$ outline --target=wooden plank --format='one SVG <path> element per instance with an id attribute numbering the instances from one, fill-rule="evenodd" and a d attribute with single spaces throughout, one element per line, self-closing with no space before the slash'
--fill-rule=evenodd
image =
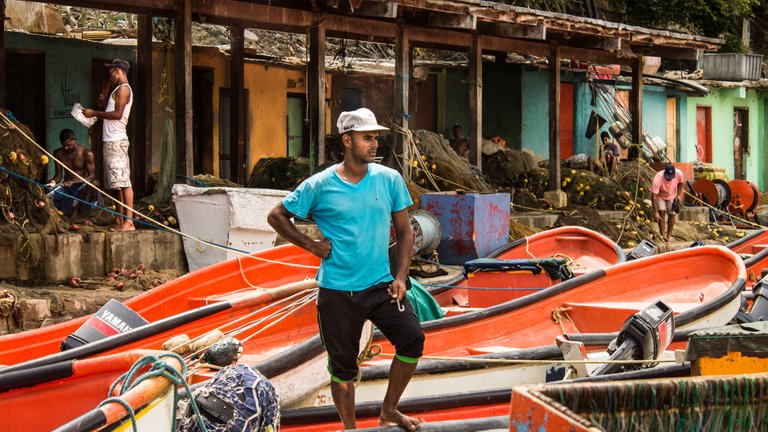
<path id="1" fill-rule="evenodd" d="M 482 170 L 482 127 L 483 105 L 482 90 L 483 86 L 482 43 L 476 34 L 472 37 L 472 44 L 470 48 L 468 57 L 469 67 L 468 71 L 470 116 L 469 121 L 469 146 L 470 150 L 469 159 L 471 164 L 476 166 Z"/>
<path id="2" fill-rule="evenodd" d="M 244 185 L 245 181 L 245 166 L 247 158 L 247 152 L 245 147 L 244 120 L 244 113 L 248 111 L 244 110 L 244 27 L 232 26 L 230 30 L 230 133 L 230 147 L 231 151 L 230 166 L 231 180 Z"/>
<path id="3" fill-rule="evenodd" d="M 697 60 L 703 51 L 704 50 L 693 48 L 681 48 L 658 46 L 644 46 L 632 45 L 631 48 L 635 54 L 647 56 L 656 56 L 664 58 L 688 60 Z"/>
<path id="4" fill-rule="evenodd" d="M 393 121 L 394 125 L 407 129 L 409 128 L 410 115 L 408 111 L 409 107 L 409 88 L 411 61 L 410 28 L 404 24 L 402 20 L 398 20 L 396 27 L 395 52 L 395 78 L 394 111 Z M 402 155 L 401 165 L 404 168 L 402 173 L 406 180 L 410 179 L 411 168 L 409 147 L 404 139 L 404 135 L 393 131 L 395 147 L 396 158 Z"/>
<path id="5" fill-rule="evenodd" d="M 0 31 L 0 107 L 6 107 L 6 72 L 7 66 L 6 61 L 5 38 L 5 30 Z M 0 0 L 0 18 L 3 24 L 5 21 L 5 12 L 6 4 L 5 0 Z"/>
<path id="6" fill-rule="evenodd" d="M 630 94 L 630 111 L 632 118 L 632 138 L 633 144 L 641 145 L 642 141 L 642 131 L 643 127 L 642 108 L 643 79 L 642 75 L 643 63 L 643 57 L 638 57 L 635 61 L 632 67 L 632 88 Z M 628 155 L 631 160 L 639 157 L 641 153 L 638 146 L 630 147 Z"/>
<path id="7" fill-rule="evenodd" d="M 325 42 L 326 38 L 325 15 L 317 13 L 313 18 L 313 23 L 309 31 L 309 52 L 310 56 L 308 68 L 309 82 L 309 95 L 310 137 L 310 157 L 313 173 L 317 166 L 325 163 L 325 140 L 326 132 L 325 99 L 326 90 L 325 75 Z"/>
<path id="8" fill-rule="evenodd" d="M 386 18 L 393 19 L 397 17 L 398 5 L 396 2 L 389 0 L 367 0 L 362 3 L 360 7 L 353 11 L 354 15 L 368 17 Z"/>
<path id="9" fill-rule="evenodd" d="M 560 64 L 560 47 L 556 44 L 552 44 L 548 62 L 549 66 L 548 71 L 549 120 L 549 191 L 555 191 L 560 189 L 561 178 L 560 161 Z"/>
<path id="10" fill-rule="evenodd" d="M 174 67 L 175 109 L 175 127 L 176 147 L 185 157 L 179 159 L 179 172 L 184 172 L 187 177 L 193 177 L 193 145 L 192 122 L 192 81 L 191 18 L 191 0 L 175 0 L 174 31 Z"/>
<path id="11" fill-rule="evenodd" d="M 475 30 L 477 22 L 476 16 L 469 14 L 458 14 L 436 13 L 429 13 L 427 17 L 427 26 L 432 27 L 454 29 Z"/>
<path id="12" fill-rule="evenodd" d="M 134 186 L 137 191 L 149 192 L 147 188 L 152 165 L 152 124 L 154 100 L 152 90 L 152 34 L 153 30 L 152 21 L 153 17 L 148 15 L 137 15 L 137 60 L 136 65 L 137 89 L 135 93 L 138 97 L 134 106 L 137 112 L 132 118 L 136 119 L 135 157 L 138 162 L 136 165 L 137 169 L 134 178 Z"/>
<path id="13" fill-rule="evenodd" d="M 485 35 L 509 38 L 513 38 L 537 40 L 546 40 L 547 34 L 547 28 L 543 25 L 523 25 L 508 23 L 495 22 L 477 21 L 477 27 L 478 31 Z"/>
<path id="14" fill-rule="evenodd" d="M 222 0 L 194 0 L 193 7 L 193 13 L 207 23 L 230 26 L 253 27 L 263 29 L 299 33 L 304 33 L 305 29 L 312 25 L 312 13 L 307 11 L 247 2 Z"/>

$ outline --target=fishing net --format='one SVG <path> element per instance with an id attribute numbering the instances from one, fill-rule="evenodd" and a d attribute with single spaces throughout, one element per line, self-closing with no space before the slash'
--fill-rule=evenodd
<path id="1" fill-rule="evenodd" d="M 175 183 L 175 163 L 176 165 L 175 156 L 176 151 L 173 119 L 167 119 L 165 123 L 164 133 L 164 137 L 161 148 L 161 167 L 159 175 L 152 194 L 142 199 L 141 202 L 151 205 L 157 206 L 165 204 L 171 201 L 172 195 L 172 188 Z"/>
<path id="2" fill-rule="evenodd" d="M 540 229 L 533 227 L 528 226 L 521 223 L 511 218 L 510 223 L 510 230 L 509 232 L 510 240 L 515 240 L 526 237 L 541 231 Z"/>
<path id="3" fill-rule="evenodd" d="M 483 154 L 483 171 L 494 185 L 501 187 L 507 187 L 516 185 L 519 177 L 537 167 L 533 156 L 527 152 L 501 147 L 496 151 L 489 155 Z"/>
<path id="4" fill-rule="evenodd" d="M 703 431 L 768 431 L 768 378 L 764 375 L 749 376 L 738 375 L 734 376 L 658 381 L 642 381 L 595 383 L 587 385 L 563 385 L 532 389 L 531 394 L 540 399 L 546 404 L 589 430 L 620 431 L 698 432 Z"/>
<path id="5" fill-rule="evenodd" d="M 254 167 L 250 178 L 246 187 L 288 190 L 293 190 L 305 179 L 310 176 L 311 172 L 309 159 L 298 157 L 266 157 L 260 159 Z"/>
<path id="6" fill-rule="evenodd" d="M 489 192 L 493 190 L 488 179 L 465 159 L 457 155 L 453 148 L 446 144 L 441 136 L 433 132 L 425 130 L 415 130 L 413 134 L 413 146 L 412 159 L 404 163 L 411 163 L 411 181 L 427 189 L 443 191 L 461 189 L 474 192 Z"/>
<path id="7" fill-rule="evenodd" d="M 6 224 L 16 227 L 25 237 L 29 232 L 46 233 L 44 234 L 62 232 L 61 219 L 52 202 L 46 195 L 48 191 L 33 182 L 45 182 L 48 159 L 30 140 L 34 138 L 29 128 L 19 122 L 5 109 L 0 109 L 8 119 L 0 117 L 0 188 L 0 225 Z"/>

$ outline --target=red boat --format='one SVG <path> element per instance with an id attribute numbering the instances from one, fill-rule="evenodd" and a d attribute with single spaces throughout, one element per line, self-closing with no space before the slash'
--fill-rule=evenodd
<path id="1" fill-rule="evenodd" d="M 138 360 L 147 355 L 157 355 L 163 352 L 146 350 L 135 350 L 122 353 L 83 360 L 67 361 L 5 375 L 0 379 L 0 424 L 3 430 L 32 432 L 37 431 L 50 431 L 76 418 L 81 417 L 76 423 L 60 430 L 73 432 L 97 429 L 109 425 L 116 426 L 128 417 L 125 407 L 118 403 L 110 403 L 98 408 L 98 404 L 106 399 L 111 385 Z M 141 382 L 120 397 L 137 411 L 152 402 L 151 410 L 156 414 L 163 410 L 171 413 L 174 408 L 172 392 L 173 386 L 167 378 L 155 377 Z M 167 357 L 161 360 L 181 372 L 182 365 L 175 358 Z M 171 430 L 169 417 L 165 430 Z M 164 429 L 150 429 L 159 431 Z"/>

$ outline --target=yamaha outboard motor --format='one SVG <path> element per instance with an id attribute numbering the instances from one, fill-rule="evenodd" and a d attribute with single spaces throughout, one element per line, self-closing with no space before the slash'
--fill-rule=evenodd
<path id="1" fill-rule="evenodd" d="M 649 360 L 643 367 L 650 367 L 655 365 L 654 360 L 657 360 L 659 356 L 671 343 L 674 333 L 674 316 L 671 309 L 666 304 L 659 300 L 654 304 L 635 314 L 626 320 L 617 338 L 609 346 L 610 360 Z M 593 371 L 593 376 L 615 373 L 638 368 L 638 366 L 614 363 L 602 365 Z"/>

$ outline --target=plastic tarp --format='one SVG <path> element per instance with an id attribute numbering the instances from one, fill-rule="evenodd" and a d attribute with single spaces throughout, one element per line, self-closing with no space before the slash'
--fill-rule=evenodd
<path id="1" fill-rule="evenodd" d="M 442 318 L 445 314 L 441 307 L 428 291 L 417 281 L 411 277 L 411 288 L 407 292 L 407 296 L 420 322 L 423 322 L 432 320 Z"/>

